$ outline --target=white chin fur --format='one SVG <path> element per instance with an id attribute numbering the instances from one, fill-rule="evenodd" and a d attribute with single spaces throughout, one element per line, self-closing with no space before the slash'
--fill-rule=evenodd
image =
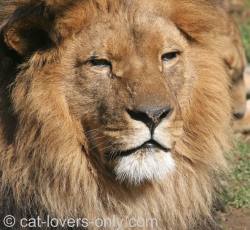
<path id="1" fill-rule="evenodd" d="M 171 172 L 175 169 L 175 163 L 172 157 L 170 152 L 165 152 L 161 150 L 148 150 L 144 149 L 137 152 L 128 156 L 121 157 L 118 161 L 116 166 L 114 170 L 118 181 L 121 182 L 126 182 L 130 184 L 137 185 L 142 183 L 146 181 L 159 181 L 166 178 L 166 175 Z"/>

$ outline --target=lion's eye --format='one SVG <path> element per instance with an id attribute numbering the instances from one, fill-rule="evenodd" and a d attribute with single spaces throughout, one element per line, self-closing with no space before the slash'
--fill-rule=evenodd
<path id="1" fill-rule="evenodd" d="M 171 52 L 170 52 L 163 54 L 161 58 L 162 58 L 162 61 L 167 62 L 171 61 L 171 60 L 175 59 L 179 56 L 180 52 L 178 51 L 173 51 Z"/>
<path id="2" fill-rule="evenodd" d="M 89 65 L 90 64 L 91 66 L 102 67 L 107 67 L 111 68 L 112 67 L 112 63 L 109 61 L 105 59 L 91 59 L 87 61 Z"/>

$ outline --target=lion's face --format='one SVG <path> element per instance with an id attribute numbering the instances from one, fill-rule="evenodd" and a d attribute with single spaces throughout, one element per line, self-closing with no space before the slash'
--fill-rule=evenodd
<path id="1" fill-rule="evenodd" d="M 241 119 L 244 117 L 246 110 L 246 88 L 244 80 L 244 72 L 246 65 L 246 59 L 244 50 L 243 46 L 239 32 L 236 27 L 233 23 L 231 23 L 234 30 L 230 38 L 224 36 L 222 41 L 227 49 L 223 54 L 223 57 L 226 65 L 226 69 L 230 79 L 231 86 L 232 108 L 233 115 L 235 119 Z"/>
<path id="2" fill-rule="evenodd" d="M 173 23 L 164 18 L 150 12 L 144 16 L 139 11 L 131 22 L 114 20 L 106 15 L 92 21 L 90 26 L 77 35 L 74 42 L 67 45 L 67 52 L 63 59 L 62 65 L 68 66 L 67 82 L 69 89 L 67 99 L 72 111 L 81 121 L 89 146 L 90 156 L 96 158 L 110 170 L 114 172 L 118 180 L 136 184 L 148 180 L 160 180 L 175 169 L 175 161 L 171 153 L 175 140 L 181 133 L 181 127 L 180 104 L 187 79 L 185 66 L 187 49 L 187 43 L 182 34 Z"/>
<path id="3" fill-rule="evenodd" d="M 91 161 L 97 168 L 101 167 L 105 172 L 114 176 L 118 181 L 133 184 L 163 179 L 174 172 L 179 163 L 183 164 L 183 156 L 188 162 L 201 161 L 205 164 L 214 157 L 210 153 L 209 141 L 214 138 L 213 132 L 208 131 L 211 127 L 205 128 L 205 122 L 222 133 L 226 124 L 218 122 L 228 109 L 229 99 L 226 103 L 224 110 L 218 109 L 219 95 L 215 93 L 222 88 L 226 99 L 227 91 L 223 66 L 214 54 L 210 53 L 205 44 L 206 33 L 211 29 L 202 15 L 202 9 L 194 12 L 201 18 L 199 22 L 192 22 L 192 10 L 181 10 L 176 2 L 153 1 L 142 6 L 139 1 L 130 2 L 122 1 L 109 5 L 109 1 L 103 1 L 102 4 L 83 1 L 72 5 L 68 10 L 63 11 L 59 2 L 58 9 L 47 6 L 48 14 L 56 15 L 54 23 L 50 23 L 51 17 L 41 14 L 26 12 L 26 16 L 19 15 L 18 10 L 3 28 L 3 37 L 5 44 L 23 58 L 22 70 L 18 75 L 15 87 L 12 94 L 16 111 L 22 111 L 26 114 L 38 114 L 36 120 L 42 119 L 41 114 L 47 119 L 51 116 L 58 117 L 57 111 L 44 110 L 38 95 L 47 95 L 47 100 L 53 95 L 63 99 L 60 106 L 48 104 L 47 107 L 62 108 L 66 117 L 70 117 L 81 126 L 82 143 L 84 151 Z M 29 97 L 23 96 L 23 88 L 27 88 Z M 212 145 L 219 149 L 221 144 L 216 140 Z M 204 2 L 204 10 L 212 6 Z M 43 6 L 35 3 L 38 10 Z M 37 105 L 42 107 L 33 112 Z M 221 77 L 219 82 L 215 76 Z M 57 99 L 52 104 L 61 101 Z M 17 101 L 22 98 L 26 101 Z M 219 73 L 214 74 L 213 69 Z M 80 19 L 74 16 L 79 15 Z M 46 85 L 46 89 L 41 87 Z"/>
<path id="4" fill-rule="evenodd" d="M 240 32 L 236 24 L 228 11 L 229 11 L 225 5 L 221 10 L 224 19 L 221 24 L 219 31 L 215 33 L 217 35 L 213 42 L 217 43 L 216 48 L 224 61 L 226 70 L 229 78 L 231 87 L 232 107 L 233 118 L 237 120 L 243 118 L 246 111 L 246 91 L 244 79 L 244 72 L 247 62 L 245 53 Z M 217 49 L 218 43 L 220 48 L 221 49 Z M 222 49 L 225 51 L 221 52 L 221 50 Z M 226 2 L 225 0 L 221 2 Z"/>

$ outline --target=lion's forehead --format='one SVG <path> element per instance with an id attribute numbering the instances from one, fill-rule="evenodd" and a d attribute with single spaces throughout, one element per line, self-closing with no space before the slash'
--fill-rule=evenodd
<path id="1" fill-rule="evenodd" d="M 79 54 L 79 57 L 83 56 L 82 59 L 86 59 L 86 56 L 92 56 L 96 55 L 104 57 L 110 55 L 112 59 L 117 61 L 128 58 L 130 62 L 135 63 L 139 61 L 134 57 L 139 54 L 145 58 L 149 57 L 153 57 L 156 62 L 159 54 L 168 50 L 183 50 L 188 48 L 188 43 L 183 35 L 170 19 L 166 17 L 165 18 L 153 12 L 143 12 L 142 11 L 133 13 L 133 20 L 128 20 L 128 12 L 116 12 L 115 15 L 107 12 L 103 15 L 94 18 L 89 21 L 89 26 L 85 27 L 82 27 L 81 32 L 76 35 L 76 43 L 72 43 L 70 39 L 68 43 L 71 50 L 72 44 L 76 49 Z M 151 59 L 150 63 L 154 63 Z"/>

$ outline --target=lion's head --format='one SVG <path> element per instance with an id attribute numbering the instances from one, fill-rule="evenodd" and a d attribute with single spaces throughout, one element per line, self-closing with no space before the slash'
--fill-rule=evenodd
<path id="1" fill-rule="evenodd" d="M 246 62 L 247 64 L 245 53 L 239 31 L 236 25 L 229 16 L 226 21 L 224 35 L 220 36 L 224 39 L 221 41 L 225 50 L 222 55 L 224 59 L 226 67 L 231 83 L 232 108 L 232 111 L 235 119 L 239 119 L 243 118 L 246 111 L 246 89 L 244 79 L 244 73 L 246 66 Z"/>
<path id="2" fill-rule="evenodd" d="M 8 204 L 7 194 L 17 202 L 18 215 L 24 215 L 24 210 L 51 213 L 58 216 L 68 216 L 93 218 L 115 216 L 119 218 L 126 216 L 157 217 L 159 229 L 184 229 L 191 228 L 200 221 L 200 216 L 209 217 L 216 175 L 224 166 L 223 152 L 227 145 L 227 133 L 230 119 L 229 83 L 222 60 L 207 44 L 206 38 L 219 21 L 216 7 L 208 1 L 176 1 L 172 0 L 136 1 L 82 0 L 76 1 L 18 1 L 12 6 L 8 5 L 9 16 L 1 31 L 1 53 L 3 57 L 1 72 L 1 116 L 0 163 L 3 204 Z"/>
<path id="3" fill-rule="evenodd" d="M 218 9 L 221 13 L 221 18 L 222 18 L 220 26 L 215 29 L 214 33 L 211 33 L 212 37 L 214 37 L 212 44 L 214 43 L 215 51 L 217 51 L 221 57 L 224 62 L 227 73 L 231 84 L 230 89 L 232 100 L 232 112 L 233 118 L 237 120 L 243 118 L 246 111 L 246 91 L 244 79 L 244 73 L 247 63 L 246 57 L 241 37 L 240 32 L 236 24 L 233 19 L 230 15 L 228 7 L 224 6 L 222 7 L 218 6 Z M 229 1 L 223 1 L 221 2 L 227 5 Z M 223 50 L 223 52 L 220 51 Z"/>

